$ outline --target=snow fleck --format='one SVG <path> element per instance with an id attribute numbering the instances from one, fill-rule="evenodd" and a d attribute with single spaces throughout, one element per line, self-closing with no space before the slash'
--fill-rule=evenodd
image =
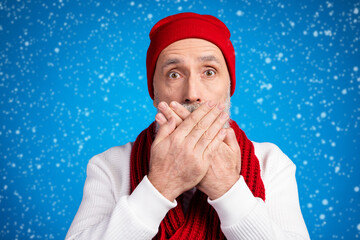
<path id="1" fill-rule="evenodd" d="M 236 13 L 237 16 L 243 16 L 244 14 L 244 12 L 240 10 L 239 9 Z"/>
<path id="2" fill-rule="evenodd" d="M 327 199 L 323 199 L 322 202 L 322 203 L 324 206 L 328 205 L 328 200 Z"/>
<path id="3" fill-rule="evenodd" d="M 262 83 L 262 86 L 261 84 L 260 89 L 264 89 L 269 90 L 272 88 L 272 84 L 270 83 Z"/>
<path id="4" fill-rule="evenodd" d="M 277 115 L 274 113 L 272 113 L 272 119 L 275 120 L 277 119 Z"/>
<path id="5" fill-rule="evenodd" d="M 55 48 L 54 51 L 55 53 L 59 53 L 60 49 L 59 48 Z"/>
<path id="6" fill-rule="evenodd" d="M 332 31 L 330 30 L 325 30 L 324 32 L 325 36 L 332 36 Z"/>
<path id="7" fill-rule="evenodd" d="M 268 56 L 265 60 L 266 63 L 269 64 L 271 63 L 271 60 Z"/>
<path id="8" fill-rule="evenodd" d="M 318 37 L 319 33 L 318 35 L 318 31 L 315 30 L 313 33 L 314 38 L 315 37 Z"/>
<path id="9" fill-rule="evenodd" d="M 359 192 L 360 188 L 357 186 L 355 186 L 354 189 L 355 192 Z"/>

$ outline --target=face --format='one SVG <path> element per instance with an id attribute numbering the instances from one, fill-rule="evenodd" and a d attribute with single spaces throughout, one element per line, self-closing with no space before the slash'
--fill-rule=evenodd
<path id="1" fill-rule="evenodd" d="M 167 47 L 160 53 L 156 66 L 154 76 L 154 93 L 155 97 L 154 106 L 156 107 L 162 100 L 169 104 L 172 101 L 176 101 L 182 104 L 190 104 L 194 105 L 201 104 L 210 100 L 215 103 L 225 103 L 229 100 L 230 78 L 226 63 L 221 50 L 215 45 L 203 39 L 185 39 L 174 42 Z"/>

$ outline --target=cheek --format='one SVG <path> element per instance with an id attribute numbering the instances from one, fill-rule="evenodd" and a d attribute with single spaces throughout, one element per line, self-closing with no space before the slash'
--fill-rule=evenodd
<path id="1" fill-rule="evenodd" d="M 207 87 L 207 94 L 209 94 L 209 96 L 213 96 L 213 99 L 217 101 L 226 99 L 229 91 L 229 83 L 225 83 L 222 81 L 220 81 L 214 84 L 209 84 Z"/>
<path id="2" fill-rule="evenodd" d="M 175 101 L 180 102 L 181 100 L 181 86 L 176 86 L 168 84 L 166 84 L 163 82 L 156 82 L 154 85 L 154 92 L 157 103 L 158 102 L 164 101 L 168 103 L 168 105 L 171 101 Z"/>

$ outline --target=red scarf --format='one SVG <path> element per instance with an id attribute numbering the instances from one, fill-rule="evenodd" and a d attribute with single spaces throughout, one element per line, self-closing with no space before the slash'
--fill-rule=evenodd
<path id="1" fill-rule="evenodd" d="M 158 233 L 154 238 L 163 240 L 168 239 L 176 240 L 181 239 L 226 239 L 221 231 L 219 218 L 215 210 L 208 204 L 206 195 L 197 189 L 191 201 L 186 216 L 184 213 L 182 205 L 182 194 L 177 199 L 178 203 L 176 207 L 170 210 L 162 221 L 160 225 Z M 241 151 L 241 170 L 240 174 L 244 177 L 245 181 L 255 197 L 261 197 L 265 202 L 265 189 L 260 174 L 260 170 L 259 161 L 255 155 L 253 143 L 247 138 L 245 134 L 238 126 L 235 121 L 230 120 L 230 125 L 235 132 Z M 131 191 L 133 191 L 143 178 L 149 171 L 150 149 L 155 136 L 155 121 L 149 127 L 140 133 L 135 142 L 132 149 L 131 156 L 130 172 Z"/>

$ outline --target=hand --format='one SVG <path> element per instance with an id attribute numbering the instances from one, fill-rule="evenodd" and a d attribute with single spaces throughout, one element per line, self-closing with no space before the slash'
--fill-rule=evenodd
<path id="1" fill-rule="evenodd" d="M 191 113 L 183 106 L 177 102 L 176 101 L 172 101 L 170 104 L 170 106 L 165 102 L 160 102 L 158 105 L 159 113 L 157 113 L 156 118 L 161 118 L 165 117 L 167 119 L 174 118 L 176 123 L 176 127 L 180 125 Z"/>
<path id="2" fill-rule="evenodd" d="M 158 191 L 168 199 L 172 201 L 182 193 L 197 185 L 203 178 L 207 172 L 210 163 L 208 159 L 203 157 L 205 151 L 208 145 L 212 142 L 214 138 L 218 138 L 221 143 L 225 136 L 225 130 L 221 130 L 228 117 L 226 113 L 222 113 L 225 107 L 223 104 L 216 106 L 210 103 L 203 104 L 176 127 L 176 123 L 174 117 L 168 120 L 157 115 L 156 120 L 160 126 L 156 137 L 151 147 L 150 160 L 150 168 L 148 177 L 150 181 Z M 219 117 L 220 114 L 226 116 Z"/>
<path id="3" fill-rule="evenodd" d="M 236 137 L 234 130 L 228 127 L 224 141 L 220 143 L 213 143 L 209 144 L 204 155 L 206 160 L 211 162 L 208 171 L 204 177 L 198 185 L 197 184 L 198 189 L 205 193 L 209 198 L 213 200 L 219 198 L 229 190 L 238 180 L 240 176 L 241 164 L 241 152 Z M 214 139 L 214 141 L 219 141 L 219 139 Z"/>
<path id="4" fill-rule="evenodd" d="M 225 194 L 235 183 L 240 178 L 241 162 L 241 152 L 234 132 L 231 128 L 226 130 L 226 136 L 223 142 L 219 143 L 213 143 L 209 144 L 205 153 L 205 157 L 209 159 L 210 163 L 210 166 L 207 173 L 197 187 L 206 194 L 213 200 Z M 158 106 L 160 111 L 159 117 L 164 117 L 168 119 L 172 117 L 176 119 L 176 127 L 191 114 L 189 111 L 177 102 L 171 102 L 170 107 L 164 102 Z M 218 139 L 214 139 L 216 142 Z M 217 145 L 219 147 L 215 149 Z"/>

